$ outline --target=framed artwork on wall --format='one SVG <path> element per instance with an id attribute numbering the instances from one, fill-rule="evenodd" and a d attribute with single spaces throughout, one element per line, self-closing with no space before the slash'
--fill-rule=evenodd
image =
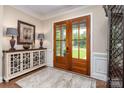
<path id="1" fill-rule="evenodd" d="M 30 44 L 35 43 L 35 25 L 30 24 L 22 21 L 18 20 L 18 28 L 17 26 L 18 30 L 17 28 L 18 31 L 17 44 Z"/>

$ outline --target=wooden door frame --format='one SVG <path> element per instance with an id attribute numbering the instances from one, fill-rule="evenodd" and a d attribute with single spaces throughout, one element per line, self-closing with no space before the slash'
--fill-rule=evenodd
<path id="1" fill-rule="evenodd" d="M 55 63 L 57 62 L 55 62 L 56 58 L 56 51 L 55 53 L 56 47 L 56 36 L 55 38 L 56 34 L 55 30 L 56 31 L 55 29 L 57 28 L 55 26 L 61 24 L 59 25 L 63 24 L 67 24 L 68 23 L 67 20 L 63 20 L 65 21 L 62 21 L 54 23 L 54 31 L 53 30 L 54 34 L 54 40 L 53 38 L 54 45 L 54 50 L 53 48 L 54 52 L 53 50 L 54 54 L 53 58 L 54 66 L 55 67 L 56 67 Z M 62 67 L 67 70 L 69 68 L 67 67 Z M 66 39 L 67 41 L 67 36 Z M 61 66 L 63 65 L 58 65 Z M 68 28 L 67 29 L 68 31 Z M 67 43 L 67 45 L 68 45 L 68 44 Z"/>
<path id="2" fill-rule="evenodd" d="M 90 35 L 89 38 L 90 36 L 89 42 L 90 40 L 89 45 L 90 43 L 90 49 L 89 47 L 90 51 L 89 55 L 90 59 L 89 57 L 88 70 L 88 76 L 91 76 L 92 69 L 92 65 L 93 59 L 92 60 L 93 54 L 93 48 L 92 50 L 93 46 L 93 42 L 91 41 L 93 41 L 93 37 L 92 24 L 92 13 L 87 13 L 89 14 L 85 14 L 80 17 L 78 17 L 66 20 L 57 22 L 54 23 L 53 36 L 54 37 L 53 40 L 53 45 L 54 43 L 53 48 L 53 65 L 55 68 L 55 24 L 58 23 L 63 22 L 74 19 L 84 17 L 89 16 L 89 23 L 90 21 L 89 25 L 90 24 L 89 28 L 90 26 L 89 32 L 90 30 Z"/>
<path id="3" fill-rule="evenodd" d="M 86 35 L 88 39 L 87 40 L 87 47 L 86 45 L 87 51 L 87 56 L 86 54 L 87 60 L 81 59 L 81 60 L 86 61 L 87 67 L 87 75 L 90 75 L 90 55 L 91 57 L 90 52 L 91 51 L 90 48 L 91 50 L 90 45 L 90 39 L 91 41 L 90 36 L 90 17 L 91 19 L 90 15 L 85 15 L 87 16 L 83 16 L 71 19 L 70 22 L 71 20 L 71 24 L 74 22 L 79 22 L 83 19 L 86 19 L 88 21 L 86 22 L 87 28 L 87 35 Z M 81 62 L 80 66 L 82 64 Z M 79 71 L 78 71 L 78 72 L 82 73 Z M 80 60 L 79 58 L 77 59 Z M 71 61 L 72 63 L 72 58 Z M 70 30 L 72 31 L 72 29 Z M 70 33 L 72 34 L 72 32 Z M 79 30 L 79 27 L 78 28 Z M 71 47 L 72 49 L 72 46 Z M 72 56 L 72 55 L 71 54 L 71 56 Z M 85 64 L 85 63 L 84 62 L 84 64 Z"/>

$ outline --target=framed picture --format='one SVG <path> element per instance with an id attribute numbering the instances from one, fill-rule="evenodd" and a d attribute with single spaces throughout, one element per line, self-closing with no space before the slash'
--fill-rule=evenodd
<path id="1" fill-rule="evenodd" d="M 35 44 L 35 25 L 30 24 L 22 21 L 18 20 L 18 31 L 17 44 L 32 44 L 34 42 Z"/>

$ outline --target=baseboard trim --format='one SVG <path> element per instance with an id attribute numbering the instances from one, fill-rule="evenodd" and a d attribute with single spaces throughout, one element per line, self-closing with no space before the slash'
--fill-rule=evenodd
<path id="1" fill-rule="evenodd" d="M 100 74 L 92 73 L 91 77 L 96 79 L 101 80 L 106 82 L 107 80 L 107 76 L 102 74 Z"/>

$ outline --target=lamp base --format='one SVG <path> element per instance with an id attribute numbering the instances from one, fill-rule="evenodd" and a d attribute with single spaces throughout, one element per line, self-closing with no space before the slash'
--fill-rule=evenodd
<path id="1" fill-rule="evenodd" d="M 17 49 L 14 48 L 10 48 L 9 51 L 15 51 Z"/>
<path id="2" fill-rule="evenodd" d="M 40 45 L 39 49 L 43 49 L 45 47 L 41 47 Z"/>
<path id="3" fill-rule="evenodd" d="M 11 49 L 10 47 L 9 51 L 15 51 L 17 49 L 14 48 L 15 44 L 14 36 L 12 36 L 12 39 L 10 41 Z"/>
<path id="4" fill-rule="evenodd" d="M 40 47 L 38 48 L 43 49 L 43 42 L 41 38 L 40 43 Z"/>

